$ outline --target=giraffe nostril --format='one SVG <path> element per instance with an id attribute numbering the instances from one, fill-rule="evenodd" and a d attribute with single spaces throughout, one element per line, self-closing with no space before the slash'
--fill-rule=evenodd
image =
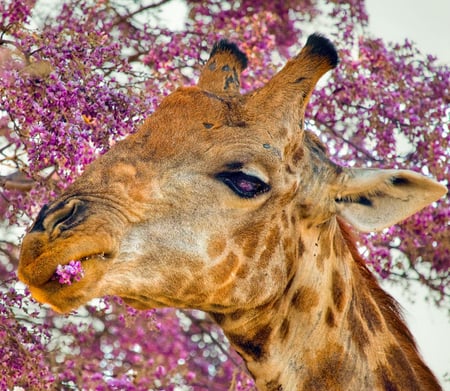
<path id="1" fill-rule="evenodd" d="M 44 219 L 46 215 L 49 208 L 48 209 L 48 204 L 44 204 L 38 215 L 35 220 L 35 221 L 30 230 L 30 232 L 45 231 L 44 224 L 43 226 Z"/>
<path id="2" fill-rule="evenodd" d="M 76 199 L 70 199 L 58 203 L 52 207 L 44 206 L 40 212 L 30 232 L 43 231 L 51 232 L 57 228 L 61 231 L 71 228 L 83 221 L 86 215 L 87 206 L 83 201 Z"/>

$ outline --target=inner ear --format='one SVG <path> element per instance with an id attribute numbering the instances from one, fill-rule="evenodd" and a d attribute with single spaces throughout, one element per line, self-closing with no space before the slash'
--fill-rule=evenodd
<path id="1" fill-rule="evenodd" d="M 355 203 L 370 207 L 374 206 L 373 205 L 373 203 L 368 197 L 364 196 L 354 196 L 356 197 L 351 198 L 353 197 L 336 198 L 335 201 L 337 203 L 346 203 L 344 202 L 351 203 Z"/>
<path id="2" fill-rule="evenodd" d="M 348 169 L 344 171 L 343 180 L 338 187 L 335 199 L 337 213 L 353 226 L 363 232 L 369 232 L 378 231 L 393 225 L 406 218 L 443 196 L 447 191 L 446 187 L 433 180 L 411 171 L 403 170 Z"/>

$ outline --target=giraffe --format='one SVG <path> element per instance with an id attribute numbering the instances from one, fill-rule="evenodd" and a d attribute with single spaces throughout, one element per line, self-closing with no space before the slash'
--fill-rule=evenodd
<path id="1" fill-rule="evenodd" d="M 443 196 L 447 189 L 433 180 L 408 170 L 349 168 L 333 164 L 323 143 L 303 126 L 305 107 L 319 78 L 338 64 L 337 50 L 328 39 L 318 34 L 312 34 L 298 55 L 292 58 L 266 85 L 247 94 L 240 94 L 240 78 L 248 60 L 234 43 L 223 40 L 215 44 L 196 85 L 179 88 L 166 98 L 138 131 L 119 142 L 90 165 L 80 177 L 59 197 L 41 210 L 22 243 L 18 275 L 39 302 L 50 304 L 58 312 L 68 312 L 102 295 L 117 295 L 138 309 L 161 307 L 194 308 L 206 311 L 222 329 L 233 347 L 242 357 L 259 390 L 440 390 L 438 382 L 423 360 L 393 298 L 383 291 L 359 254 L 353 238 L 353 229 L 364 232 L 377 231 L 396 223 Z M 52 278 L 58 265 L 81 260 L 85 277 L 70 285 L 62 285 Z"/>

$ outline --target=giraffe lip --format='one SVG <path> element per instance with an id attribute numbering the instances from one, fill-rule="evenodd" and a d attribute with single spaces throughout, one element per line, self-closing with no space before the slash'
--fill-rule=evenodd
<path id="1" fill-rule="evenodd" d="M 62 266 L 68 265 L 71 261 L 75 261 L 75 262 L 79 261 L 80 262 L 84 262 L 93 259 L 105 260 L 112 257 L 104 252 L 99 252 L 101 253 L 96 253 L 89 255 L 81 257 L 75 258 L 73 258 L 69 260 L 63 264 L 59 264 Z"/>
<path id="2" fill-rule="evenodd" d="M 64 263 L 60 263 L 50 278 L 46 283 L 52 283 L 59 280 L 58 271 L 59 266 L 63 269 L 67 267 L 71 262 L 80 262 L 81 264 L 92 259 L 95 259 L 103 261 L 109 259 L 107 258 L 111 258 L 109 255 L 104 252 L 100 252 L 85 256 L 76 258 L 73 258 L 69 260 Z M 76 279 L 69 284 L 66 285 L 71 285 L 71 284 L 79 281 L 83 278 L 85 273 L 83 269 L 81 269 L 81 277 L 78 279 Z M 60 284 L 63 285 L 65 284 Z"/>
<path id="3" fill-rule="evenodd" d="M 82 262 L 86 261 L 90 259 L 96 258 L 98 259 L 105 260 L 108 256 L 104 253 L 106 252 L 100 252 L 102 253 L 98 253 L 86 256 L 83 257 L 78 259 L 74 259 L 74 261 L 78 261 Z"/>

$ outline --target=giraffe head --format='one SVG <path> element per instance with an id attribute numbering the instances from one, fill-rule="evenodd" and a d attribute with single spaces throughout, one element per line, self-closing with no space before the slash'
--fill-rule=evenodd
<path id="1" fill-rule="evenodd" d="M 305 107 L 316 83 L 323 74 L 337 65 L 337 53 L 332 44 L 322 36 L 312 35 L 300 53 L 289 61 L 264 87 L 244 95 L 239 92 L 240 74 L 246 66 L 246 58 L 235 45 L 224 41 L 216 44 L 196 86 L 180 88 L 167 97 L 137 132 L 117 144 L 107 153 L 96 160 L 60 197 L 43 208 L 23 241 L 18 272 L 20 280 L 29 285 L 32 295 L 40 302 L 49 303 L 56 311 L 66 312 L 76 308 L 91 299 L 105 295 L 118 295 L 137 308 L 170 306 L 224 313 L 258 307 L 281 295 L 299 255 L 289 250 L 289 241 L 295 241 L 295 230 L 316 227 L 339 216 L 361 231 L 380 230 L 408 216 L 442 196 L 446 189 L 436 182 L 410 171 L 342 168 L 331 162 L 324 147 L 316 137 L 302 129 Z M 85 274 L 81 280 L 70 285 L 62 285 L 52 278 L 58 265 L 68 264 L 72 260 L 81 260 Z"/>

